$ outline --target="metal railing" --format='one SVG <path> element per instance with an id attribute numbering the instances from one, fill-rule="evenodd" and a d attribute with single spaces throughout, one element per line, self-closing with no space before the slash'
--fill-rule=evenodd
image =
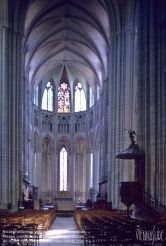
<path id="1" fill-rule="evenodd" d="M 131 191 L 131 199 L 134 205 L 138 206 L 139 207 L 146 212 L 151 214 L 158 215 L 166 215 L 166 206 L 165 206 L 153 197 L 147 193 L 147 192 L 143 190 L 143 192 L 141 193 L 132 188 Z"/>

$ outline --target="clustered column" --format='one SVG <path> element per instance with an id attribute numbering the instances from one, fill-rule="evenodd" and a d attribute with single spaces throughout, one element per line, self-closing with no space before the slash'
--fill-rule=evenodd
<path id="1" fill-rule="evenodd" d="M 119 189 L 121 181 L 134 181 L 134 163 L 123 161 L 124 160 L 115 159 L 115 156 L 129 146 L 130 142 L 127 131 L 125 131 L 125 128 L 129 129 L 133 129 L 135 126 L 135 92 L 134 61 L 135 43 L 135 34 L 134 30 L 125 28 L 127 29 L 116 32 L 111 38 L 110 43 L 111 50 L 110 51 L 110 67 L 109 90 L 109 99 L 108 122 L 109 127 L 108 130 L 108 181 L 107 185 L 108 201 L 112 201 L 113 206 L 119 207 Z"/>
<path id="2" fill-rule="evenodd" d="M 21 197 L 22 189 L 22 130 L 22 84 L 23 80 L 22 71 L 22 58 L 23 38 L 22 34 L 18 31 L 14 30 L 8 26 L 4 27 L 0 26 L 0 46 L 1 60 L 0 64 L 1 84 L 1 92 L 0 112 L 1 116 L 0 123 L 0 132 L 1 148 L 0 155 L 1 163 L 0 161 L 1 168 L 4 172 L 1 172 L 1 187 L 0 207 L 5 207 L 10 202 L 15 206 L 19 197 Z"/>

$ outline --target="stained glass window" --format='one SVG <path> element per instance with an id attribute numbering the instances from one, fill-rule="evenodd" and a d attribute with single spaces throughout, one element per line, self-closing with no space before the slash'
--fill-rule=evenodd
<path id="1" fill-rule="evenodd" d="M 39 86 L 37 86 L 35 92 L 34 99 L 34 103 L 38 108 L 38 104 L 39 92 Z"/>
<path id="2" fill-rule="evenodd" d="M 94 98 L 92 90 L 92 88 L 90 86 L 89 92 L 89 96 L 90 108 L 94 105 Z"/>
<path id="3" fill-rule="evenodd" d="M 80 82 L 78 82 L 75 87 L 75 112 L 83 111 L 86 110 L 86 100 L 84 91 Z"/>
<path id="4" fill-rule="evenodd" d="M 58 89 L 58 113 L 69 113 L 70 111 L 70 89 L 68 85 L 69 84 L 62 82 L 64 83 L 61 83 Z"/>
<path id="5" fill-rule="evenodd" d="M 53 111 L 53 86 L 51 82 L 48 82 L 44 91 L 43 97 L 42 100 L 42 109 L 44 110 Z"/>
<path id="6" fill-rule="evenodd" d="M 67 152 L 65 148 L 63 147 L 60 153 L 60 191 L 67 191 Z"/>

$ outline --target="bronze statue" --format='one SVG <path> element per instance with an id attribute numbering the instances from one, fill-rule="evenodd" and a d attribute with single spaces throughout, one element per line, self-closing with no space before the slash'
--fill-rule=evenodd
<path id="1" fill-rule="evenodd" d="M 129 136 L 131 140 L 131 145 L 134 145 L 135 143 L 135 139 L 134 141 L 135 136 L 133 135 L 136 135 L 135 131 L 131 130 L 128 130 Z M 126 128 L 125 130 L 127 130 Z"/>

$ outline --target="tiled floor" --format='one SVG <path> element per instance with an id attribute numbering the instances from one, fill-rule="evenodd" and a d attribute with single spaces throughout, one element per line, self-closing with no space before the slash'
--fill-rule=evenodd
<path id="1" fill-rule="evenodd" d="M 59 246 L 84 246 L 84 242 L 83 239 L 79 233 L 79 232 L 77 229 L 73 216 L 68 217 L 64 217 L 56 216 L 56 218 L 54 222 L 50 228 L 47 232 L 43 239 L 40 239 L 39 245 L 42 246 L 50 246 L 54 245 Z"/>

